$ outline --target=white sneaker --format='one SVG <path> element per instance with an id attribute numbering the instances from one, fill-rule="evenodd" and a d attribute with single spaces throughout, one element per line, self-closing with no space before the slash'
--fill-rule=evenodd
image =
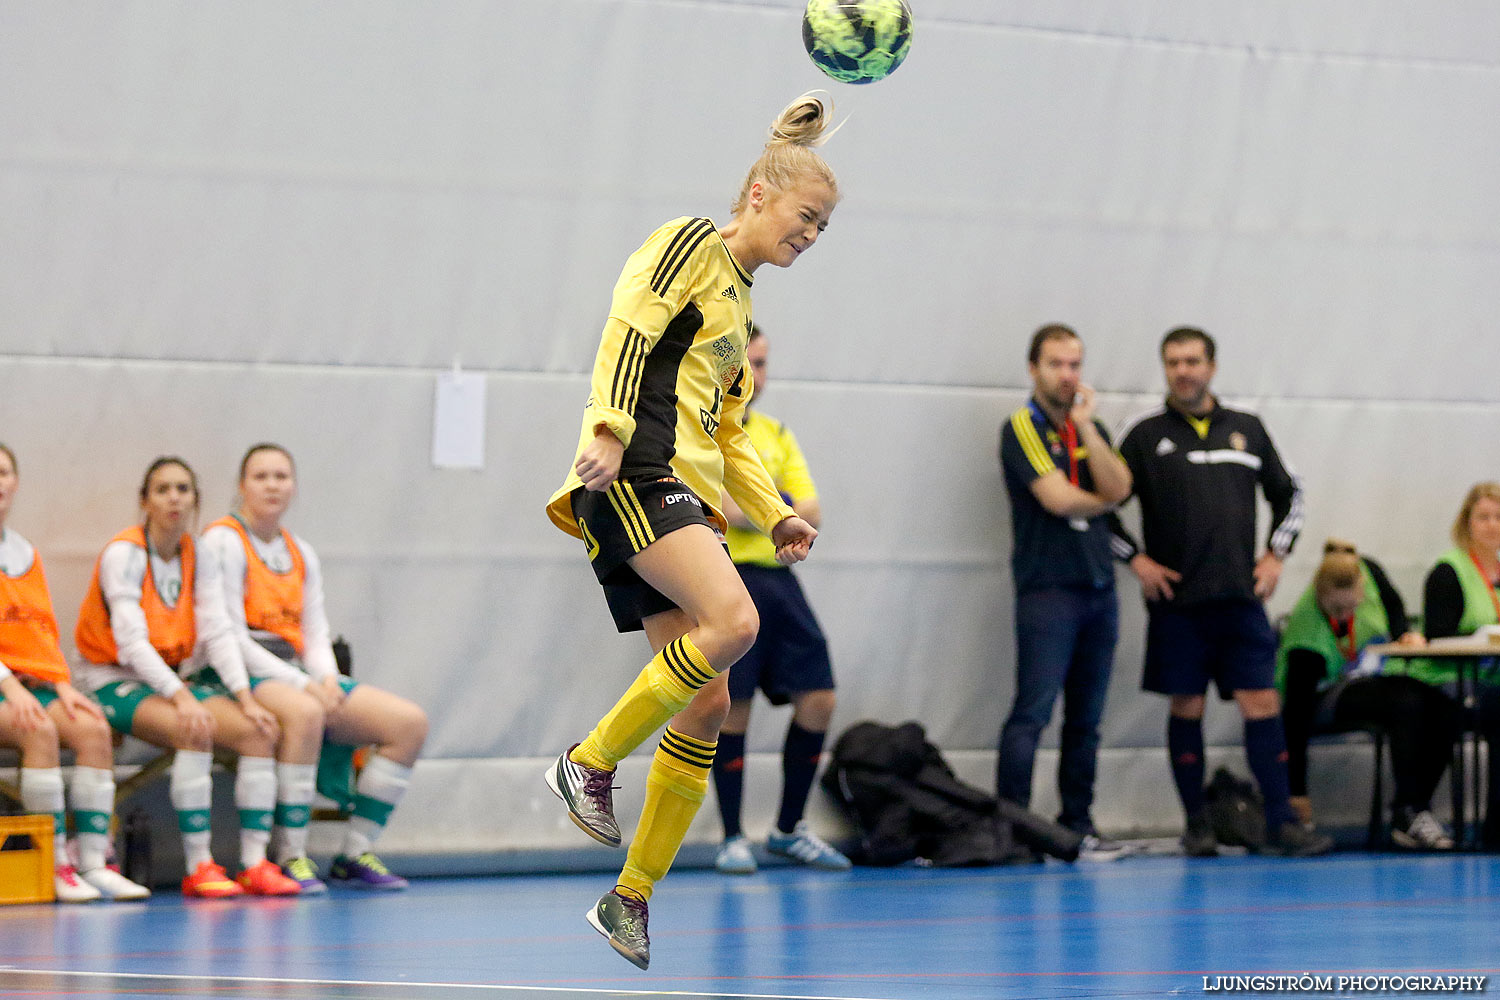
<path id="1" fill-rule="evenodd" d="M 1095 862 L 1112 862 L 1128 856 L 1134 852 L 1134 848 L 1130 845 L 1102 838 L 1094 834 L 1088 834 L 1083 837 L 1078 856 L 1078 861 Z"/>
<path id="2" fill-rule="evenodd" d="M 792 859 L 800 863 L 825 870 L 848 870 L 852 865 L 847 857 L 812 832 L 806 820 L 797 822 L 792 833 L 785 833 L 774 829 L 769 832 L 765 846 L 770 853 Z"/>
<path id="3" fill-rule="evenodd" d="M 109 900 L 122 901 L 142 900 L 150 897 L 151 893 L 149 889 L 130 880 L 113 868 L 102 866 L 91 870 L 79 873 L 80 878 L 99 892 L 102 897 Z"/>
<path id="4" fill-rule="evenodd" d="M 756 873 L 757 865 L 749 840 L 744 836 L 738 835 L 726 840 L 718 851 L 715 862 L 716 870 L 724 874 L 744 875 Z"/>
<path id="5" fill-rule="evenodd" d="M 88 903 L 102 898 L 100 891 L 93 886 L 81 880 L 72 865 L 60 865 L 55 868 L 54 879 L 56 901 L 62 903 Z"/>
<path id="6" fill-rule="evenodd" d="M 1391 835 L 1392 841 L 1399 847 L 1417 850 L 1452 850 L 1456 844 L 1447 831 L 1430 811 L 1424 810 L 1415 814 L 1404 830 L 1399 827 L 1393 829 Z"/>

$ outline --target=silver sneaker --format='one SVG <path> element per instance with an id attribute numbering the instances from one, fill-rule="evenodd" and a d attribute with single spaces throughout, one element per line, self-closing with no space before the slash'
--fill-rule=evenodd
<path id="1" fill-rule="evenodd" d="M 621 834 L 613 813 L 612 798 L 612 782 L 615 772 L 597 770 L 572 761 L 569 755 L 579 744 L 573 744 L 546 772 L 545 779 L 549 788 L 567 806 L 570 817 L 577 826 L 595 840 L 608 846 L 617 847 L 621 842 Z"/>
<path id="2" fill-rule="evenodd" d="M 644 971 L 649 965 L 648 908 L 645 902 L 611 892 L 602 897 L 586 915 L 588 922 L 602 935 L 609 939 L 611 947 L 633 964 Z"/>
<path id="3" fill-rule="evenodd" d="M 715 862 L 716 870 L 724 874 L 742 875 L 753 874 L 757 869 L 757 865 L 750 842 L 744 835 L 737 835 L 726 840 L 718 851 Z"/>

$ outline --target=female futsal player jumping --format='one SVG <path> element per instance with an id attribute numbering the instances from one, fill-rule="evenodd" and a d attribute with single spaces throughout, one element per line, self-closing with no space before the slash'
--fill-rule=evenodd
<path id="1" fill-rule="evenodd" d="M 649 771 L 644 809 L 617 884 L 587 915 L 590 922 L 624 958 L 644 969 L 649 963 L 647 899 L 668 870 L 707 789 L 719 729 L 728 711 L 727 669 L 751 647 L 759 627 L 755 608 L 723 545 L 724 516 L 715 506 L 724 488 L 753 524 L 775 542 L 778 561 L 788 565 L 806 558 L 817 531 L 781 500 L 741 423 L 754 384 L 745 357 L 750 321 L 752 276 L 763 263 L 787 268 L 819 239 L 839 198 L 833 172 L 813 149 L 827 137 L 830 110 L 815 95 L 803 95 L 778 115 L 764 151 L 748 172 L 724 227 L 704 218 L 679 218 L 661 227 L 629 258 L 618 281 L 593 368 L 591 391 L 572 470 L 547 507 L 554 523 L 583 541 L 619 631 L 644 630 L 655 654 L 623 696 L 584 740 L 559 756 L 546 778 L 579 827 L 600 842 L 616 847 L 621 839 L 612 808 L 611 787 L 617 763 L 667 722 Z"/>

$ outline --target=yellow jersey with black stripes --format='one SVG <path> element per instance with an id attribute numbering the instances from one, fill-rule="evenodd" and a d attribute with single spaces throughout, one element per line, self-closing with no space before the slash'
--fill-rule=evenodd
<path id="1" fill-rule="evenodd" d="M 816 498 L 816 489 L 802 451 L 793 432 L 782 422 L 756 409 L 750 409 L 745 417 L 744 426 L 761 460 L 783 500 L 793 505 Z M 777 566 L 774 546 L 765 535 L 749 529 L 731 526 L 725 534 L 731 557 L 735 563 L 771 567 Z"/>
<path id="2" fill-rule="evenodd" d="M 616 284 L 596 359 L 574 462 L 602 426 L 609 429 L 625 446 L 619 480 L 671 476 L 680 480 L 705 502 L 705 513 L 722 530 L 728 526 L 717 506 L 721 491 L 726 489 L 756 526 L 766 533 L 792 511 L 780 498 L 741 423 L 754 385 L 745 357 L 751 318 L 751 275 L 738 263 L 709 218 L 679 218 L 662 226 L 629 258 Z M 583 484 L 571 465 L 565 482 L 548 501 L 548 515 L 562 530 L 581 538 L 570 508 L 569 495 Z"/>

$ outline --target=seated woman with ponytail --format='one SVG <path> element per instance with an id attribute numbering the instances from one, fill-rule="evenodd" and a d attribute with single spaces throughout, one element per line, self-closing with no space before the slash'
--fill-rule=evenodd
<path id="1" fill-rule="evenodd" d="M 275 719 L 255 698 L 224 613 L 216 563 L 209 554 L 197 551 L 188 527 L 200 500 L 195 474 L 181 458 L 162 457 L 150 464 L 138 494 L 145 521 L 120 532 L 99 555 L 74 635 L 83 661 L 78 676 L 96 694 L 113 728 L 174 752 L 168 789 L 182 836 L 187 872 L 181 886 L 185 896 L 217 898 L 244 894 L 296 895 L 300 888 L 265 857 L 277 784 L 273 760 L 281 736 Z M 233 882 L 210 853 L 211 770 L 215 746 L 239 754 L 234 796 L 241 820 L 241 874 Z"/>
<path id="2" fill-rule="evenodd" d="M 1447 850 L 1455 846 L 1452 838 L 1430 811 L 1429 802 L 1449 761 L 1460 722 L 1458 705 L 1441 691 L 1407 677 L 1362 671 L 1358 666 L 1365 646 L 1393 641 L 1416 646 L 1426 643 L 1422 635 L 1410 628 L 1403 602 L 1378 563 L 1359 554 L 1353 544 L 1330 539 L 1312 584 L 1305 590 L 1286 622 L 1279 650 L 1276 679 L 1283 696 L 1293 806 L 1306 818 L 1312 814 L 1306 786 L 1308 740 L 1313 733 L 1377 728 L 1389 735 L 1395 786 L 1392 808 L 1392 842 L 1406 849 Z"/>
<path id="3" fill-rule="evenodd" d="M 29 541 L 5 526 L 19 480 L 15 455 L 0 443 L 0 608 L 6 609 L 0 616 L 0 743 L 21 751 L 20 795 L 25 812 L 53 817 L 55 837 L 54 897 L 60 902 L 88 902 L 99 899 L 130 900 L 148 898 L 149 890 L 127 879 L 107 864 L 108 834 L 114 799 L 113 754 L 109 727 L 99 706 L 71 686 L 69 668 L 59 645 L 59 634 L 41 558 Z M 69 863 L 65 849 L 64 784 L 59 747 L 69 746 L 76 754 L 70 793 L 78 863 L 76 869 Z"/>

